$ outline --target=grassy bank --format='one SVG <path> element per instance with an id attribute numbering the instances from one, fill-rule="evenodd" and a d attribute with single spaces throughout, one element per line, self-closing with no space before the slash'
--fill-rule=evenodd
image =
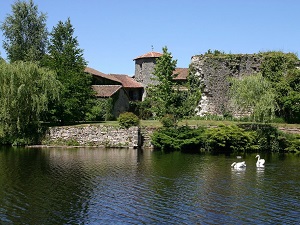
<path id="1" fill-rule="evenodd" d="M 221 120 L 223 121 L 211 120 L 184 120 L 180 122 L 179 125 L 183 125 L 196 126 L 196 127 L 201 126 L 209 126 L 228 125 L 237 125 L 242 123 L 243 124 L 247 123 L 251 124 L 253 122 L 245 122 L 231 121 Z M 300 124 L 296 124 L 278 123 L 273 123 L 269 124 L 271 125 L 278 128 L 296 129 L 300 129 Z M 155 120 L 141 120 L 140 125 L 146 127 L 161 127 L 162 125 L 159 121 Z M 104 122 L 104 124 L 113 125 L 117 126 L 119 122 L 115 121 L 106 121 L 108 122 Z"/>

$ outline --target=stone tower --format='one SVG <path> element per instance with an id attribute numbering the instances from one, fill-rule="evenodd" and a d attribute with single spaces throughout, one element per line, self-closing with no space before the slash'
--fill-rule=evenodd
<path id="1" fill-rule="evenodd" d="M 135 61 L 135 80 L 138 82 L 142 83 L 144 87 L 143 100 L 146 96 L 146 89 L 149 84 L 155 84 L 155 81 L 152 80 L 153 76 L 153 73 L 156 62 L 156 59 L 162 56 L 162 53 L 151 51 L 153 52 L 150 52 L 135 58 L 136 59 L 132 59 Z"/>

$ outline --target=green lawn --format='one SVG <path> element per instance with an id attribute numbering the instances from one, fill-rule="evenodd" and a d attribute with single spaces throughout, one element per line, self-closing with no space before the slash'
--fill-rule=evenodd
<path id="1" fill-rule="evenodd" d="M 229 121 L 223 120 L 225 121 L 209 120 L 183 120 L 178 124 L 181 125 L 200 126 L 217 126 L 222 124 L 227 125 L 237 124 L 242 123 L 247 123 L 245 122 Z M 141 120 L 140 125 L 143 127 L 161 127 L 162 125 L 159 121 L 155 120 Z M 300 124 L 295 124 L 277 123 L 270 124 L 276 127 L 291 128 L 296 128 L 300 129 Z M 116 121 L 107 121 L 105 122 L 99 124 L 101 124 L 114 126 L 118 126 L 118 122 Z"/>
<path id="2" fill-rule="evenodd" d="M 225 125 L 230 125 L 242 123 L 247 123 L 245 122 L 232 121 L 220 120 L 183 120 L 178 124 L 180 125 L 201 126 L 217 126 L 222 124 Z M 140 123 L 141 127 L 151 127 L 155 128 L 160 127 L 163 125 L 157 120 L 141 120 Z M 72 124 L 75 126 L 90 125 L 88 124 L 98 125 L 119 126 L 119 125 L 118 121 L 102 121 L 104 122 L 100 122 L 88 123 L 89 122 L 78 124 Z M 276 123 L 275 123 L 270 124 L 276 127 L 287 128 L 296 129 L 300 129 L 300 124 L 296 124 Z"/>

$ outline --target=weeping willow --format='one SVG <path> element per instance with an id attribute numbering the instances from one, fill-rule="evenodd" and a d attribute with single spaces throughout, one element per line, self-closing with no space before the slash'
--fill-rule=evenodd
<path id="1" fill-rule="evenodd" d="M 59 92 L 61 85 L 57 80 L 55 73 L 44 68 L 40 68 L 37 64 L 30 62 L 22 62 L 20 61 L 10 64 L 3 62 L 0 63 L 0 141 L 4 144 L 10 144 L 20 140 L 27 140 L 24 142 L 31 142 L 35 140 L 40 128 L 40 117 L 47 109 L 48 101 L 51 99 L 59 99 Z"/>
<path id="2" fill-rule="evenodd" d="M 261 74 L 255 74 L 257 75 L 246 76 L 241 79 L 234 78 L 230 80 L 231 82 L 230 94 L 231 102 L 235 109 L 235 111 L 238 111 L 239 113 L 250 114 L 253 120 L 259 122 L 269 122 L 275 115 L 275 111 L 277 108 L 277 106 L 275 98 L 275 94 L 270 82 L 265 79 Z"/>

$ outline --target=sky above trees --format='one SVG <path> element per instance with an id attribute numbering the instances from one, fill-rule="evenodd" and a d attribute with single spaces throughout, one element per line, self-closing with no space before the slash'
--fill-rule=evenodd
<path id="1" fill-rule="evenodd" d="M 299 26 L 300 16 L 299 12 L 300 4 L 299 0 L 253 0 L 249 1 L 231 0 L 226 1 L 220 0 L 203 1 L 187 0 L 164 1 L 158 0 L 149 1 L 133 0 L 122 1 L 116 0 L 91 0 L 87 1 L 75 0 L 54 0 L 50 1 L 34 0 L 34 3 L 38 5 L 40 11 L 47 14 L 47 25 L 49 32 L 60 21 L 66 21 L 69 16 L 75 31 L 74 35 L 78 37 L 79 47 L 84 50 L 84 56 L 90 67 L 105 73 L 116 73 L 134 75 L 134 58 L 152 50 L 161 52 L 165 45 L 177 61 L 177 67 L 189 67 L 191 56 L 204 53 L 209 49 L 215 49 L 230 53 L 255 53 L 272 50 L 300 54 L 299 44 L 300 36 Z M 11 6 L 16 0 L 6 0 L 1 2 L 0 19 L 1 24 L 7 15 L 11 13 Z M 3 36 L 0 32 L 0 56 L 6 59 L 6 54 L 2 47 Z"/>

